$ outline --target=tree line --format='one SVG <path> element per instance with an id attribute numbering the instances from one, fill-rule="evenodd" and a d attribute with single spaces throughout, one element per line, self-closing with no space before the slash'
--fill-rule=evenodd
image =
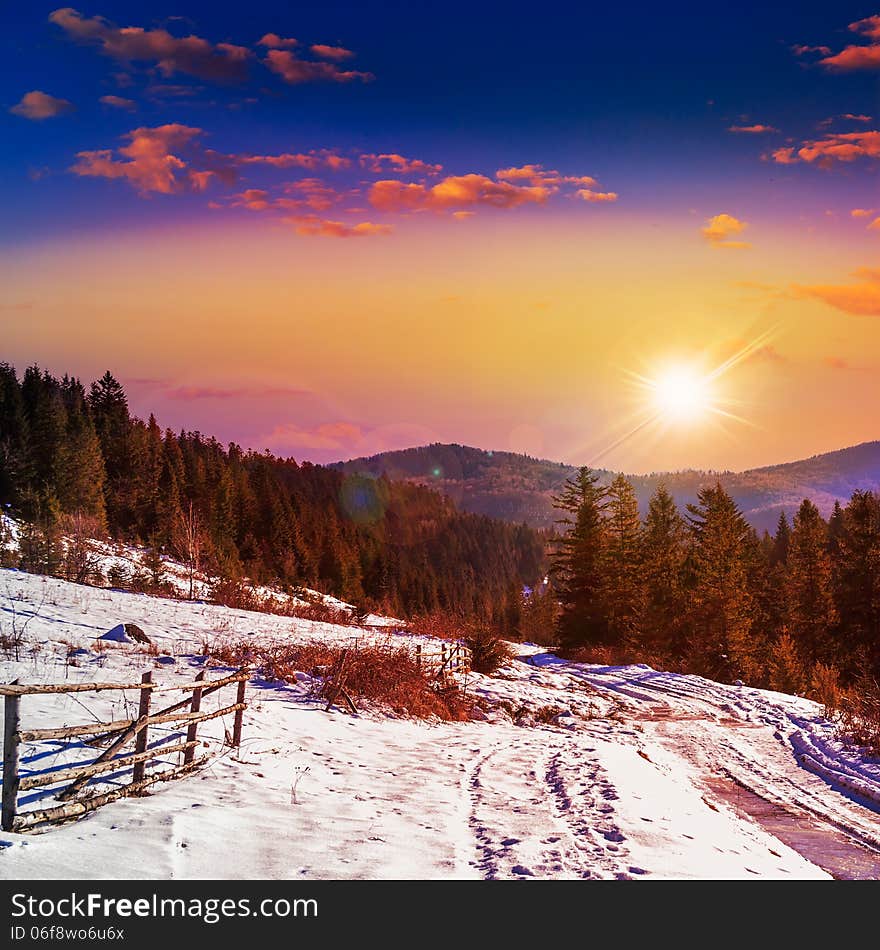
<path id="1" fill-rule="evenodd" d="M 563 646 L 602 657 L 644 661 L 658 667 L 697 673 L 725 682 L 740 681 L 793 693 L 808 692 L 815 681 L 830 673 L 851 682 L 867 675 L 880 678 L 880 497 L 872 491 L 856 491 L 844 507 L 837 501 L 827 522 L 812 501 L 804 500 L 791 521 L 782 512 L 775 533 L 756 533 L 720 483 L 700 489 L 696 501 L 680 511 L 670 493 L 661 485 L 651 499 L 645 519 L 641 519 L 633 485 L 621 475 L 603 487 L 597 473 L 582 467 L 555 499 L 562 528 L 552 556 L 551 574 L 558 636 Z"/>
<path id="2" fill-rule="evenodd" d="M 70 561 L 78 539 L 106 537 L 147 547 L 146 567 L 157 587 L 161 580 L 161 557 L 172 557 L 221 580 L 267 585 L 286 590 L 307 586 L 371 609 L 406 615 L 447 609 L 491 620 L 503 608 L 513 587 L 534 582 L 544 572 L 545 540 L 533 529 L 460 512 L 444 496 L 418 485 L 344 473 L 309 463 L 224 445 L 197 432 L 162 430 L 152 414 L 146 422 L 131 415 L 123 386 L 108 372 L 88 388 L 67 374 L 61 380 L 33 365 L 19 378 L 13 366 L 0 363 L 0 505 L 24 523 L 14 566 L 92 582 L 109 579 L 76 575 L 86 561 Z"/>

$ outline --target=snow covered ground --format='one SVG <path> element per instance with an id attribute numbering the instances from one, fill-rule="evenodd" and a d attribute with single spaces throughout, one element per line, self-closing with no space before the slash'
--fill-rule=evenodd
<path id="1" fill-rule="evenodd" d="M 451 723 L 403 720 L 373 707 L 353 716 L 317 703 L 307 674 L 290 686 L 252 680 L 241 751 L 225 750 L 194 776 L 153 786 L 146 797 L 116 801 L 81 819 L 37 833 L 0 833 L 0 878 L 364 878 L 397 879 L 488 878 L 714 879 L 880 877 L 880 764 L 841 746 L 817 705 L 802 699 L 634 666 L 613 668 L 568 664 L 532 645 L 519 645 L 516 658 L 492 678 L 471 674 L 463 685 L 481 703 L 480 721 Z M 134 681 L 149 668 L 160 683 L 188 682 L 206 665 L 205 644 L 214 641 L 385 638 L 394 634 L 78 586 L 12 571 L 0 571 L 0 634 L 21 633 L 20 658 L 0 657 L 0 681 Z M 126 717 L 136 712 L 137 692 L 27 696 L 22 700 L 22 729 Z M 22 770 L 38 771 L 95 756 L 93 748 L 44 741 L 22 746 Z M 96 650 L 96 639 L 122 621 L 138 624 L 153 640 L 158 653 L 138 644 L 112 644 Z M 199 727 L 210 751 L 222 750 L 223 719 Z M 41 806 L 40 789 L 19 794 L 21 811 Z M 207 710 L 232 702 L 228 690 L 205 699 Z M 154 743 L 180 735 L 169 730 L 150 733 Z M 128 777 L 108 776 L 102 789 Z M 207 678 L 221 677 L 224 667 L 214 667 Z"/>

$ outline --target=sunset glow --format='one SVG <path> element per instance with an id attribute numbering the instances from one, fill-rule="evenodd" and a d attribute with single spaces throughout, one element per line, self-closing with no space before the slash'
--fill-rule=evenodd
<path id="1" fill-rule="evenodd" d="M 580 463 L 602 454 L 604 464 L 633 472 L 687 466 L 742 468 L 803 456 L 874 438 L 880 383 L 880 198 L 875 198 L 880 136 L 875 94 L 877 42 L 861 9 L 808 4 L 797 23 L 782 10 L 760 9 L 760 29 L 749 13 L 685 17 L 645 4 L 621 57 L 617 11 L 572 8 L 565 29 L 473 10 L 465 44 L 458 21 L 431 18 L 416 48 L 391 12 L 340 4 L 299 10 L 277 2 L 256 3 L 246 11 L 196 0 L 166 22 L 144 5 L 24 10 L 7 54 L 0 312 L 5 360 L 94 378 L 110 367 L 126 387 L 133 411 L 258 449 L 324 462 L 434 441 L 458 442 Z M 717 69 L 706 74 L 704 49 L 710 35 Z M 508 50 L 531 49 L 527 70 Z"/>

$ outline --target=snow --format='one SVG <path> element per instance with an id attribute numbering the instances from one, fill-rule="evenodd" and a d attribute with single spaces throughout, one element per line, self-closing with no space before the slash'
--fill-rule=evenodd
<path id="1" fill-rule="evenodd" d="M 829 877 L 808 849 L 790 847 L 718 791 L 719 780 L 750 791 L 804 823 L 817 823 L 857 847 L 880 843 L 880 763 L 843 746 L 818 706 L 805 699 L 651 670 L 646 666 L 602 667 L 566 663 L 532 644 L 518 644 L 515 658 L 493 677 L 470 674 L 462 684 L 481 706 L 479 722 L 412 721 L 369 706 L 354 716 L 316 702 L 312 677 L 302 671 L 290 685 L 251 679 L 241 750 L 223 749 L 224 719 L 200 725 L 199 735 L 218 756 L 190 777 L 153 786 L 145 797 L 117 800 L 84 818 L 37 833 L 0 833 L 0 878 L 421 879 L 477 878 L 514 879 L 808 879 Z M 214 641 L 320 639 L 348 645 L 354 638 L 410 644 L 427 640 L 396 633 L 397 623 L 363 629 L 80 586 L 13 571 L 0 571 L 0 634 L 22 633 L 19 658 L 0 659 L 0 680 L 30 682 L 135 682 L 149 668 L 160 685 L 188 682 L 207 665 L 208 680 L 227 672 L 205 660 L 206 645 Z M 26 696 L 22 701 L 22 728 L 128 717 L 136 710 L 137 691 Z M 23 769 L 43 770 L 95 757 L 94 748 L 45 742 L 22 745 Z M 121 622 L 137 623 L 154 644 L 111 643 L 95 650 L 97 639 Z M 52 803 L 52 789 L 20 793 L 21 811 Z M 203 702 L 208 711 L 233 701 L 229 686 Z M 172 726 L 151 731 L 151 742 L 180 741 Z M 95 782 L 102 791 L 129 777 L 121 772 Z M 165 692 L 162 705 L 179 697 Z"/>

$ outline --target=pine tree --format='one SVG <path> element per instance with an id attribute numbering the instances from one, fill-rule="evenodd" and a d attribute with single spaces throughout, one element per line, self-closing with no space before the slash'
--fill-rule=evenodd
<path id="1" fill-rule="evenodd" d="M 679 660 L 685 651 L 687 601 L 685 572 L 688 555 L 687 526 L 676 506 L 673 498 L 664 485 L 660 485 L 651 499 L 644 527 L 642 545 L 642 571 L 645 589 L 645 606 L 643 620 L 644 641 L 649 650 Z"/>
<path id="2" fill-rule="evenodd" d="M 786 513 L 782 511 L 779 517 L 770 555 L 770 567 L 774 566 L 778 564 L 786 565 L 788 560 L 791 532 Z"/>
<path id="3" fill-rule="evenodd" d="M 832 565 L 829 553 L 827 528 L 816 506 L 805 498 L 796 516 L 790 542 L 786 594 L 788 629 L 808 666 L 827 658 L 831 648 L 830 637 L 838 618 L 833 596 Z"/>
<path id="4" fill-rule="evenodd" d="M 729 681 L 739 676 L 752 677 L 755 673 L 752 656 L 754 644 L 750 641 L 752 598 L 748 588 L 747 559 L 747 544 L 751 531 L 733 500 L 718 483 L 698 491 L 698 503 L 688 505 L 690 529 L 693 537 L 693 557 L 694 585 L 691 596 L 691 610 L 693 659 L 700 671 L 713 678 Z"/>
<path id="5" fill-rule="evenodd" d="M 880 675 L 880 498 L 871 491 L 855 491 L 843 513 L 843 534 L 838 543 L 840 553 L 837 572 L 837 604 L 847 642 L 847 649 L 852 659 L 861 650 L 872 675 Z"/>
<path id="6" fill-rule="evenodd" d="M 605 512 L 604 595 L 609 641 L 614 644 L 638 645 L 645 598 L 641 559 L 641 528 L 637 499 L 632 484 L 622 475 L 617 475 L 612 481 L 607 491 Z"/>
<path id="7" fill-rule="evenodd" d="M 605 588 L 604 564 L 605 538 L 603 515 L 606 504 L 607 490 L 599 485 L 599 475 L 587 467 L 582 467 L 575 476 L 566 481 L 560 494 L 554 498 L 554 506 L 568 515 L 557 522 L 567 528 L 551 558 L 551 574 L 561 607 L 558 626 L 560 639 L 565 645 L 593 645 L 607 643 L 608 627 L 604 598 Z"/>

